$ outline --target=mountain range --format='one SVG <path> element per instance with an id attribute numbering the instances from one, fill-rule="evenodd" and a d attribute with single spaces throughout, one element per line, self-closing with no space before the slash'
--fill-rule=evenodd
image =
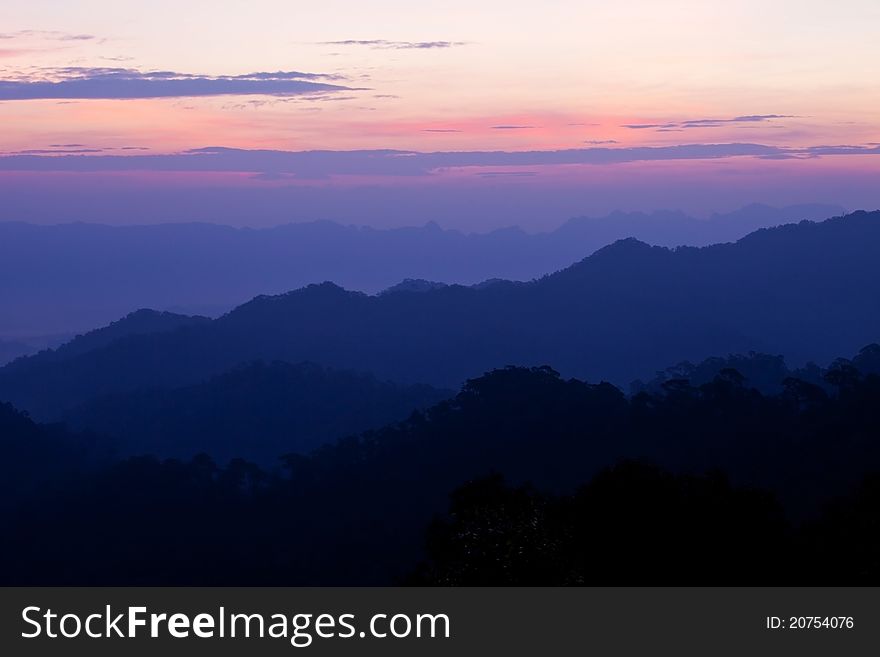
<path id="1" fill-rule="evenodd" d="M 576 217 L 552 232 L 531 234 L 517 228 L 470 234 L 440 228 L 437 224 L 387 230 L 350 226 L 324 221 L 283 225 L 267 229 L 249 229 L 197 223 L 130 226 L 112 226 L 82 223 L 42 225 L 0 221 L 0 339 L 30 344 L 34 335 L 83 332 L 144 307 L 181 313 L 217 316 L 259 294 L 276 294 L 318 281 L 330 280 L 347 289 L 376 293 L 408 278 L 471 285 L 489 279 L 530 280 L 566 266 L 619 239 L 632 237 L 656 246 L 701 246 L 735 240 L 759 228 L 803 220 L 817 220 L 844 213 L 841 207 L 805 204 L 780 209 L 753 204 L 732 213 L 697 219 L 675 211 L 660 211 L 649 214 L 617 212 L 601 218 Z M 0 363 L 23 352 L 20 347 L 0 349 Z"/>
<path id="2" fill-rule="evenodd" d="M 0 397 L 42 419 L 57 420 L 77 407 L 102 397 L 147 389 L 192 386 L 250 361 L 316 362 L 331 368 L 373 373 L 377 379 L 452 388 L 478 373 L 512 364 L 526 366 L 554 365 L 562 374 L 626 385 L 635 378 L 648 377 L 673 362 L 698 361 L 713 355 L 754 351 L 784 355 L 791 363 L 826 362 L 841 353 L 853 353 L 880 336 L 880 304 L 872 282 L 879 279 L 880 212 L 859 212 L 817 223 L 805 222 L 756 231 L 735 243 L 670 249 L 627 239 L 615 243 L 565 269 L 530 282 L 497 281 L 484 286 L 425 286 L 372 296 L 327 283 L 312 285 L 281 295 L 257 297 L 217 319 L 173 319 L 170 330 L 159 332 L 125 332 L 109 342 L 86 336 L 61 349 L 18 360 L 0 369 Z M 87 349 L 76 346 L 87 339 L 95 343 Z"/>
<path id="3" fill-rule="evenodd" d="M 311 363 L 290 364 L 276 361 L 248 363 L 194 385 L 177 388 L 154 388 L 100 397 L 64 413 L 63 420 L 74 429 L 92 431 L 112 438 L 117 454 L 122 456 L 143 454 L 186 459 L 205 452 L 222 463 L 237 457 L 265 465 L 275 465 L 279 456 L 289 453 L 305 453 L 342 438 L 404 420 L 413 412 L 433 405 L 453 395 L 452 390 L 441 390 L 423 385 L 402 386 L 380 381 L 369 375 L 328 369 Z"/>

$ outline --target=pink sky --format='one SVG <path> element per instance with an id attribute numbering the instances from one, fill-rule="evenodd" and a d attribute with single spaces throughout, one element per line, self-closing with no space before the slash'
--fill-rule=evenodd
<path id="1" fill-rule="evenodd" d="M 844 9 L 815 1 L 709 3 L 692 0 L 599 2 L 552 0 L 542 4 L 496 1 L 443 3 L 443 8 L 389 0 L 367 3 L 333 0 L 306 8 L 282 1 L 140 3 L 80 0 L 62 3 L 23 3 L 0 11 L 0 186 L 11 187 L 13 179 L 49 190 L 74 177 L 100 195 L 99 179 L 113 178 L 118 165 L 107 159 L 88 173 L 51 175 L 51 167 L 22 158 L 128 156 L 177 153 L 208 147 L 279 151 L 391 149 L 416 152 L 533 151 L 659 148 L 713 144 L 753 144 L 780 150 L 782 160 L 729 154 L 711 159 L 652 157 L 651 162 L 525 165 L 519 173 L 501 165 L 432 170 L 416 176 L 327 169 L 321 176 L 286 175 L 267 180 L 274 169 L 253 164 L 236 175 L 151 173 L 150 161 L 142 158 L 143 171 L 114 177 L 140 189 L 233 185 L 257 188 L 297 185 L 396 188 L 407 186 L 485 187 L 488 200 L 500 185 L 516 185 L 522 192 L 580 194 L 579 214 L 597 212 L 611 204 L 624 210 L 657 202 L 702 212 L 764 199 L 834 202 L 850 208 L 879 205 L 880 144 L 880 6 L 872 0 L 851 0 Z M 352 208 L 352 223 L 381 223 L 377 208 Z M 574 202 L 531 224 L 558 223 Z M 505 223 L 501 214 L 485 219 L 485 228 Z"/>

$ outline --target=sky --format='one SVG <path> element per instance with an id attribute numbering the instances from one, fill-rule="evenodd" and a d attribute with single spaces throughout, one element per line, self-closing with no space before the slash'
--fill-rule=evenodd
<path id="1" fill-rule="evenodd" d="M 880 8 L 877 0 L 740 0 L 736 2 L 656 0 L 502 2 L 494 0 L 417 3 L 388 0 L 127 2 L 119 0 L 36 1 L 0 4 L 0 192 L 5 200 L 0 219 L 52 223 L 75 220 L 115 223 L 203 220 L 254 226 L 322 218 L 377 226 L 422 224 L 426 221 L 479 232 L 516 223 L 532 230 L 551 229 L 571 216 L 623 210 L 681 209 L 701 216 L 758 201 L 776 205 L 817 202 L 869 209 L 880 207 Z"/>

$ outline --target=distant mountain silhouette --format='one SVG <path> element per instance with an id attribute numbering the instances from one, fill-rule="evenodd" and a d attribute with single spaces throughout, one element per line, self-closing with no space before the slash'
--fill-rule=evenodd
<path id="1" fill-rule="evenodd" d="M 447 287 L 447 283 L 429 281 L 422 279 L 404 279 L 403 281 L 380 292 L 380 294 L 391 294 L 399 292 L 425 292 L 445 287 Z"/>
<path id="2" fill-rule="evenodd" d="M 34 353 L 35 349 L 31 346 L 22 342 L 5 340 L 0 340 L 0 366 L 1 366 L 21 356 Z"/>
<path id="3" fill-rule="evenodd" d="M 604 218 L 575 218 L 553 232 L 529 234 L 515 227 L 484 234 L 467 234 L 430 224 L 421 227 L 381 230 L 321 222 L 285 225 L 269 229 L 241 229 L 209 224 L 174 224 L 122 227 L 79 223 L 45 226 L 0 221 L 0 336 L 82 332 L 143 307 L 216 316 L 260 293 L 276 294 L 317 281 L 330 280 L 346 288 L 375 293 L 408 278 L 470 285 L 492 278 L 528 280 L 559 269 L 616 240 L 630 237 L 661 246 L 693 245 L 700 246 L 737 239 L 758 228 L 803 220 L 817 220 L 844 213 L 840 207 L 817 205 L 796 206 L 780 209 L 754 204 L 733 213 L 700 221 L 678 212 L 615 213 Z M 52 272 L 51 286 L 45 282 L 46 272 Z"/>
<path id="4" fill-rule="evenodd" d="M 571 267 L 530 283 L 497 282 L 483 287 L 448 286 L 412 294 L 364 295 L 328 283 L 309 286 L 283 295 L 257 297 L 220 318 L 166 332 L 127 336 L 100 348 L 55 362 L 27 357 L 0 369 L 0 396 L 41 417 L 54 417 L 95 397 L 147 388 L 191 385 L 250 360 L 314 361 L 330 367 L 372 372 L 381 379 L 453 388 L 475 373 L 510 364 L 531 365 L 553 362 L 567 375 L 625 384 L 683 360 L 696 362 L 716 354 L 759 352 L 783 355 L 796 365 L 809 360 L 826 363 L 838 353 L 851 353 L 880 336 L 880 311 L 871 282 L 880 279 L 880 213 L 861 212 L 819 223 L 806 222 L 758 231 L 733 244 L 670 250 L 627 239 L 604 248 Z"/>
<path id="5" fill-rule="evenodd" d="M 842 208 L 822 205 L 799 205 L 782 208 L 775 208 L 760 204 L 751 204 L 733 212 L 724 214 L 717 213 L 705 220 L 695 219 L 681 212 L 671 211 L 659 211 L 650 213 L 630 212 L 616 212 L 601 218 L 584 217 L 571 219 L 553 234 L 558 242 L 568 241 L 573 244 L 594 244 L 593 250 L 621 239 L 631 237 L 652 245 L 672 247 L 679 246 L 702 246 L 735 241 L 756 230 L 804 220 L 816 221 L 843 214 Z"/>
<path id="6" fill-rule="evenodd" d="M 121 338 L 136 335 L 167 332 L 186 326 L 194 326 L 210 322 L 207 317 L 182 315 L 169 312 L 161 312 L 149 309 L 140 309 L 106 326 L 77 336 L 54 349 L 43 350 L 31 358 L 30 363 L 61 361 L 104 347 Z"/>
<path id="7" fill-rule="evenodd" d="M 43 351 L 57 348 L 69 342 L 76 336 L 72 334 L 54 334 L 33 335 L 18 339 L 14 338 L 6 339 L 0 339 L 0 367 L 22 356 L 36 354 Z"/>
<path id="8" fill-rule="evenodd" d="M 204 383 L 177 389 L 152 389 L 102 397 L 64 414 L 64 420 L 76 429 L 88 429 L 114 437 L 118 453 L 132 455 L 148 453 L 161 457 L 187 458 L 205 452 L 221 463 L 239 457 L 269 466 L 276 464 L 279 456 L 289 452 L 308 452 L 328 442 L 405 419 L 415 410 L 425 408 L 453 395 L 453 391 L 444 391 L 425 386 L 400 386 L 375 380 L 372 376 L 331 370 L 307 363 L 295 365 L 277 362 L 249 364 L 214 377 Z"/>

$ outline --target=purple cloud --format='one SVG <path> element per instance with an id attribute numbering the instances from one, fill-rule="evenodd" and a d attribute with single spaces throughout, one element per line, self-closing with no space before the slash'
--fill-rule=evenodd
<path id="1" fill-rule="evenodd" d="M 762 115 L 746 115 L 723 119 L 712 118 L 706 119 L 697 119 L 666 123 L 654 124 L 626 124 L 620 127 L 638 130 L 645 129 L 652 129 L 662 132 L 680 131 L 685 129 L 698 128 L 705 128 L 720 127 L 726 124 L 747 123 L 758 123 L 770 121 L 778 119 L 796 118 L 792 115 L 768 114 Z"/>
<path id="2" fill-rule="evenodd" d="M 480 177 L 489 178 L 520 177 L 533 177 L 539 174 L 534 171 L 489 171 L 487 172 L 479 172 L 475 174 Z"/>
<path id="3" fill-rule="evenodd" d="M 319 45 L 346 46 L 364 46 L 377 49 L 415 50 L 438 49 L 443 49 L 466 45 L 466 42 L 443 41 L 393 41 L 380 39 L 362 40 L 343 40 L 318 42 Z"/>
<path id="4" fill-rule="evenodd" d="M 0 33 L 0 39 L 4 40 L 21 39 L 38 39 L 60 41 L 85 41 L 97 39 L 92 35 L 86 34 L 70 33 L 61 31 L 43 30 L 20 30 L 15 32 L 10 32 Z"/>
<path id="5" fill-rule="evenodd" d="M 68 67 L 49 71 L 51 79 L 14 79 L 0 80 L 0 101 L 44 99 L 134 99 L 234 95 L 259 95 L 290 96 L 355 90 L 354 88 L 323 82 L 329 79 L 338 79 L 338 76 L 292 71 L 262 72 L 230 76 L 210 76 L 161 71 L 142 72 L 134 69 Z"/>
<path id="6" fill-rule="evenodd" d="M 715 159 L 742 157 L 766 158 L 880 154 L 880 147 L 858 146 L 817 146 L 797 149 L 750 143 L 697 144 L 611 148 L 605 147 L 543 151 L 454 151 L 426 152 L 391 150 L 328 151 L 297 151 L 247 150 L 217 147 L 202 148 L 174 154 L 112 155 L 68 155 L 16 154 L 0 157 L 0 171 L 69 171 L 90 172 L 113 171 L 165 171 L 248 172 L 256 174 L 287 174 L 302 179 L 326 178 L 337 175 L 423 176 L 450 169 L 469 167 L 528 167 L 576 164 L 589 165 L 608 165 L 628 162 Z"/>
<path id="7" fill-rule="evenodd" d="M 667 124 L 626 124 L 620 127 L 622 127 L 636 130 L 647 129 L 670 128 L 679 125 L 671 122 Z"/>
<path id="8" fill-rule="evenodd" d="M 31 149 L 18 151 L 13 154 L 22 155 L 35 155 L 58 154 L 93 154 L 103 152 L 103 149 L 83 148 L 53 148 L 47 149 Z"/>
<path id="9" fill-rule="evenodd" d="M 795 118 L 791 115 L 768 114 L 766 115 L 750 115 L 740 116 L 728 119 L 701 119 L 684 121 L 678 125 L 683 128 L 718 127 L 725 124 L 736 123 L 753 123 L 764 122 L 776 119 Z"/>

